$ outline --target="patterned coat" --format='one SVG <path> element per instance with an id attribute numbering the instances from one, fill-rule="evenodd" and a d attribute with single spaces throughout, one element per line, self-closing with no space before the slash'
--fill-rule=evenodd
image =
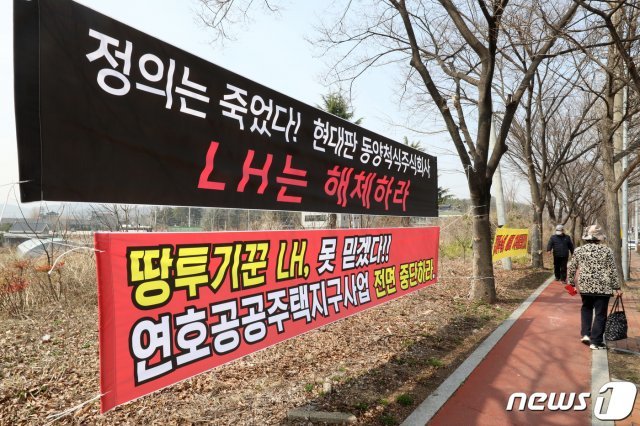
<path id="1" fill-rule="evenodd" d="M 612 295 L 614 290 L 620 289 L 619 281 L 612 250 L 607 246 L 595 243 L 589 243 L 577 248 L 568 266 L 567 278 L 569 283 L 575 284 L 576 275 L 577 273 L 577 285 L 581 294 Z"/>

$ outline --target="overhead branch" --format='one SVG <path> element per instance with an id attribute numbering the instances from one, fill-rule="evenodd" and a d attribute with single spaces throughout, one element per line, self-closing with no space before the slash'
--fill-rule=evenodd
<path id="1" fill-rule="evenodd" d="M 635 160 L 631 162 L 616 181 L 613 189 L 616 191 L 620 189 L 620 188 L 624 182 L 631 174 L 640 163 L 640 155 L 638 155 L 635 159 Z"/>
<path id="2" fill-rule="evenodd" d="M 415 34 L 404 0 L 389 0 L 394 7 L 396 8 L 402 19 L 411 49 L 411 56 L 410 65 L 417 71 L 424 83 L 426 88 L 441 114 L 451 137 L 459 157 L 465 170 L 472 168 L 472 164 L 469 155 L 466 150 L 457 126 L 446 101 L 436 86 L 427 68 L 420 58 L 420 51 Z"/>
<path id="3" fill-rule="evenodd" d="M 462 36 L 480 58 L 487 58 L 489 55 L 489 49 L 478 39 L 467 25 L 458 9 L 451 0 L 438 0 L 440 4 L 444 7 L 446 11 L 451 18 L 454 24 Z"/>
<path id="4" fill-rule="evenodd" d="M 520 82 L 519 86 L 506 106 L 505 111 L 496 146 L 488 163 L 487 172 L 492 176 L 499 163 L 501 157 L 507 149 L 506 140 L 510 126 L 522 97 L 535 74 L 537 68 L 544 58 L 544 55 L 547 54 L 554 45 L 557 39 L 556 37 L 551 37 L 533 57 L 532 61 Z M 557 34 L 573 19 L 578 7 L 578 3 L 573 3 L 553 27 L 552 31 Z"/>

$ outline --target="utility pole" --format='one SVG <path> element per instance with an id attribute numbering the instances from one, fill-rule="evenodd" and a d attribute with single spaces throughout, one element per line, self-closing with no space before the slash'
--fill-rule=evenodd
<path id="1" fill-rule="evenodd" d="M 629 258 L 628 235 L 628 181 L 626 178 L 623 182 L 621 190 L 621 211 L 622 253 L 622 264 L 624 280 L 629 280 Z M 625 119 L 622 126 L 622 151 L 626 150 L 628 145 L 628 120 Z M 623 90 L 623 108 L 626 113 L 627 107 L 627 86 L 625 86 Z M 628 156 L 625 155 L 622 159 L 622 172 L 626 171 L 628 164 Z"/>
<path id="2" fill-rule="evenodd" d="M 506 225 L 506 213 L 501 175 L 500 165 L 498 165 L 493 176 L 492 186 L 496 199 L 496 205 L 498 224 L 499 227 Z M 497 140 L 493 117 L 492 115 L 490 138 L 490 150 L 493 151 Z M 512 268 L 511 258 L 505 258 L 502 260 L 503 270 L 511 270 Z"/>
<path id="3" fill-rule="evenodd" d="M 633 231 L 634 229 L 633 239 L 635 242 L 635 249 L 637 253 L 639 251 L 638 230 L 638 192 L 636 189 L 636 196 L 634 204 L 635 206 L 634 224 Z"/>
<path id="4" fill-rule="evenodd" d="M 621 55 L 616 46 L 612 47 L 609 53 L 611 64 L 613 69 L 611 87 L 616 90 L 613 99 L 613 124 L 615 128 L 612 139 L 613 145 L 613 156 L 623 151 L 625 142 L 626 119 L 625 121 L 626 84 L 621 85 L 624 79 L 625 70 Z M 617 190 L 618 212 L 610 211 L 611 219 L 617 222 L 616 226 L 610 229 L 611 235 L 615 235 L 616 247 L 611 247 L 614 251 L 614 258 L 618 256 L 618 249 L 620 254 L 621 278 L 626 281 L 628 275 L 627 271 L 628 251 L 627 223 L 628 221 L 626 200 L 624 198 L 625 190 L 624 185 Z M 625 157 L 620 161 L 613 163 L 613 181 L 619 180 L 626 166 Z M 612 15 L 612 23 L 616 28 L 621 29 L 623 17 L 625 12 L 623 7 L 619 7 Z M 618 243 L 618 234 L 620 239 Z"/>

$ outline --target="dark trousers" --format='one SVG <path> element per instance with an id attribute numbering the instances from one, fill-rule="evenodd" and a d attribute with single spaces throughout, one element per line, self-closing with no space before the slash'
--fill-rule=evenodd
<path id="1" fill-rule="evenodd" d="M 554 274 L 556 279 L 562 281 L 566 281 L 567 277 L 567 269 L 568 257 L 560 257 L 554 256 Z"/>
<path id="2" fill-rule="evenodd" d="M 607 315 L 608 305 L 610 296 L 588 295 L 581 295 L 582 300 L 581 315 L 581 336 L 589 336 L 592 344 L 602 344 L 604 341 L 603 337 Z"/>

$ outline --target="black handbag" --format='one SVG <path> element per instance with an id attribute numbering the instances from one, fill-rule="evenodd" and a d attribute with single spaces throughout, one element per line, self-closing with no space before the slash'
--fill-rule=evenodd
<path id="1" fill-rule="evenodd" d="M 621 340 L 627 338 L 628 326 L 627 320 L 621 295 L 617 295 L 608 316 L 606 323 L 604 335 L 605 339 L 609 341 Z"/>

